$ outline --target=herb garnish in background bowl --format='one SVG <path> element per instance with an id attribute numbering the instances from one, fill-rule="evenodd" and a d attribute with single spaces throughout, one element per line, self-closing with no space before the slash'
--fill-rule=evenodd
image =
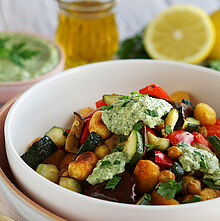
<path id="1" fill-rule="evenodd" d="M 64 54 L 62 50 L 59 45 L 52 41 L 44 37 L 33 34 L 24 33 L 2 32 L 0 35 L 0 104 L 4 103 L 17 94 L 25 90 L 35 83 L 49 76 L 57 73 L 63 70 L 64 64 Z"/>

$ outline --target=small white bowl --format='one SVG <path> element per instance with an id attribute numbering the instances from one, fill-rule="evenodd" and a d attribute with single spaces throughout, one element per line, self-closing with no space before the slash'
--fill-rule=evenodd
<path id="1" fill-rule="evenodd" d="M 214 221 L 218 221 L 220 216 L 220 198 L 198 203 L 172 206 L 139 206 L 110 202 L 93 198 L 67 190 L 49 181 L 37 173 L 24 163 L 20 157 L 24 152 L 29 143 L 35 138 L 42 135 L 51 127 L 55 125 L 64 127 L 68 127 L 72 112 L 84 107 L 90 106 L 94 106 L 95 101 L 99 100 L 104 93 L 116 93 L 127 94 L 152 83 L 160 84 L 168 93 L 179 90 L 184 90 L 190 92 L 198 101 L 205 102 L 212 106 L 220 117 L 219 87 L 220 83 L 220 76 L 218 72 L 202 67 L 180 63 L 164 61 L 142 60 L 120 60 L 87 65 L 65 71 L 61 74 L 45 80 L 39 83 L 28 90 L 17 100 L 9 112 L 5 125 L 5 135 L 7 155 L 11 169 L 20 188 L 29 196 L 41 205 L 58 215 L 70 220 L 104 221 L 111 221 L 115 220 L 126 221 L 139 221 L 143 220 L 166 221 L 179 221 L 192 220 L 207 221 L 207 219 Z"/>
<path id="2" fill-rule="evenodd" d="M 59 60 L 56 66 L 50 71 L 38 77 L 26 80 L 20 81 L 14 81 L 4 82 L 0 81 L 0 104 L 2 104 L 6 102 L 12 98 L 16 95 L 23 92 L 34 84 L 46 78 L 58 73 L 64 69 L 65 59 L 64 53 L 60 45 L 59 45 L 54 41 L 47 38 L 46 37 L 35 34 L 28 33 L 24 32 L 0 32 L 0 36 L 5 33 L 32 36 L 39 39 L 46 40 L 51 44 L 51 43 L 57 48 L 59 55 Z"/>

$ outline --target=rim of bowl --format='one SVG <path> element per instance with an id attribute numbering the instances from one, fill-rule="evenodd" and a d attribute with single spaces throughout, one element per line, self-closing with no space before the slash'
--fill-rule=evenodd
<path id="1" fill-rule="evenodd" d="M 53 218 L 54 220 L 63 221 L 64 221 L 64 219 L 55 214 L 51 212 L 45 208 L 38 204 L 26 195 L 20 190 L 17 188 L 13 182 L 11 182 L 0 166 L 0 178 L 1 180 L 8 189 L 21 200 L 22 200 L 25 205 L 26 203 L 26 206 L 30 207 L 40 213 L 49 218 Z M 10 111 L 10 107 L 15 101 L 19 96 L 17 96 L 7 102 L 0 110 L 0 116 L 6 111 L 9 109 Z M 4 196 L 4 193 L 3 194 Z"/>
<path id="2" fill-rule="evenodd" d="M 38 83 L 23 93 L 15 102 L 9 112 L 6 118 L 5 129 L 6 132 L 5 137 L 10 147 L 8 150 L 12 152 L 14 158 L 18 161 L 21 167 L 25 167 L 29 172 L 32 175 L 41 179 L 41 181 L 48 185 L 53 185 L 53 188 L 69 192 L 69 194 L 73 194 L 74 198 L 83 198 L 89 201 L 87 203 L 95 203 L 97 207 L 103 205 L 107 206 L 111 206 L 112 209 L 116 207 L 126 208 L 135 212 L 139 210 L 146 210 L 144 211 L 153 210 L 165 210 L 170 209 L 181 210 L 190 207 L 190 208 L 212 203 L 213 201 L 220 202 L 220 198 L 217 198 L 210 200 L 193 203 L 174 205 L 150 205 L 147 207 L 142 207 L 138 205 L 122 203 L 103 200 L 88 196 L 65 189 L 60 186 L 53 183 L 40 175 L 30 168 L 20 157 L 15 148 L 9 135 L 9 129 L 6 125 L 8 126 L 12 123 L 10 118 L 12 114 L 16 109 L 19 104 L 25 97 L 29 95 L 33 89 L 37 88 L 44 84 L 47 84 L 47 82 L 59 79 L 62 76 L 75 74 L 81 70 L 91 67 L 96 66 L 94 67 L 101 66 L 106 64 L 110 65 L 113 63 L 120 63 L 124 64 L 129 63 L 133 63 L 137 65 L 140 63 L 155 63 L 159 65 L 161 64 L 165 65 L 167 64 L 174 67 L 178 67 L 183 68 L 187 70 L 198 70 L 202 72 L 209 72 L 210 75 L 218 76 L 220 79 L 220 72 L 204 67 L 196 65 L 179 62 L 163 60 L 138 59 L 124 59 L 122 60 L 117 60 L 100 62 L 88 64 L 73 68 L 62 71 L 63 74 L 54 76 L 48 79 L 48 78 Z"/>
<path id="3" fill-rule="evenodd" d="M 55 66 L 48 72 L 38 77 L 20 81 L 6 81 L 4 82 L 0 81 L 0 87 L 3 86 L 13 86 L 28 85 L 28 84 L 37 82 L 45 78 L 45 76 L 49 77 L 57 72 L 57 73 L 63 69 L 64 68 L 65 60 L 65 54 L 61 46 L 54 40 L 40 34 L 24 31 L 0 31 L 0 35 L 5 33 L 8 34 L 14 34 L 25 35 L 35 37 L 46 40 L 55 46 L 55 48 L 57 48 L 59 55 L 59 60 L 56 66 Z"/>

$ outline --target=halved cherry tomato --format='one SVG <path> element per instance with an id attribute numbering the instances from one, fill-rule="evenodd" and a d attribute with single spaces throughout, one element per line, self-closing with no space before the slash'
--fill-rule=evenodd
<path id="1" fill-rule="evenodd" d="M 220 125 L 220 119 L 219 117 L 216 121 L 216 124 L 214 125 Z"/>
<path id="2" fill-rule="evenodd" d="M 209 147 L 209 145 L 208 141 L 204 138 L 202 134 L 195 132 L 191 133 L 194 135 L 194 142 L 196 142 L 205 146 Z"/>
<path id="3" fill-rule="evenodd" d="M 220 125 L 213 125 L 211 126 L 206 126 L 207 131 L 208 135 L 208 136 L 216 134 L 215 135 L 220 138 Z"/>
<path id="4" fill-rule="evenodd" d="M 173 164 L 174 162 L 175 161 L 171 159 L 166 155 L 160 151 L 154 150 L 155 156 L 155 162 L 160 166 L 164 168 L 165 168 L 169 169 Z"/>
<path id="5" fill-rule="evenodd" d="M 180 143 L 192 144 L 194 140 L 194 135 L 186 131 L 182 130 L 177 130 L 179 131 L 174 131 L 168 135 L 167 136 L 167 137 L 170 141 L 172 144 L 172 145 L 176 145 Z"/>
<path id="6" fill-rule="evenodd" d="M 151 84 L 153 85 L 150 85 L 146 87 L 139 90 L 139 93 L 143 94 L 147 94 L 162 98 L 169 99 L 170 101 L 170 98 L 168 94 L 159 86 L 155 84 Z"/>

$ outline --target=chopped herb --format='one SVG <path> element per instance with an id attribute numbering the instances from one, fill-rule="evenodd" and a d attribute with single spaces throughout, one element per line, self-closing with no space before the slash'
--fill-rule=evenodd
<path id="1" fill-rule="evenodd" d="M 182 189 L 182 183 L 181 181 L 179 182 L 174 181 L 176 180 L 170 179 L 166 179 L 170 182 L 160 182 L 158 188 L 157 192 L 162 196 L 167 198 L 169 200 L 175 197 L 175 195 L 181 191 Z"/>
<path id="2" fill-rule="evenodd" d="M 106 161 L 102 161 L 101 167 L 102 166 L 107 166 L 107 167 L 111 165 L 111 162 L 107 160 Z"/>
<path id="3" fill-rule="evenodd" d="M 160 145 L 156 145 L 149 143 L 148 143 L 144 145 L 148 148 L 147 151 L 150 151 L 154 149 Z"/>
<path id="4" fill-rule="evenodd" d="M 208 168 L 204 159 L 204 157 L 200 152 L 194 151 L 195 154 L 200 157 L 201 161 L 200 162 L 200 166 L 205 169 L 209 169 Z"/>
<path id="5" fill-rule="evenodd" d="M 124 142 L 126 139 L 126 137 L 125 136 L 121 136 L 120 138 L 120 142 Z"/>
<path id="6" fill-rule="evenodd" d="M 203 179 L 203 183 L 204 183 L 208 186 L 213 189 L 220 189 L 219 186 L 215 185 L 212 181 L 205 179 Z"/>
<path id="7" fill-rule="evenodd" d="M 193 199 L 184 201 L 181 202 L 184 203 L 189 203 L 198 202 L 202 200 L 202 196 L 197 195 L 193 195 Z"/>
<path id="8" fill-rule="evenodd" d="M 143 122 L 139 122 L 135 124 L 133 128 L 134 129 L 138 131 L 142 128 L 143 128 L 144 124 Z"/>
<path id="9" fill-rule="evenodd" d="M 152 117 L 158 117 L 159 116 L 157 111 L 155 110 L 146 109 L 145 112 L 146 114 Z"/>
<path id="10" fill-rule="evenodd" d="M 121 163 L 119 160 L 115 160 L 114 163 L 114 165 L 117 165 Z"/>
<path id="11" fill-rule="evenodd" d="M 173 131 L 170 125 L 165 125 L 165 132 L 167 135 L 173 132 Z"/>
<path id="12" fill-rule="evenodd" d="M 102 106 L 100 110 L 104 111 L 105 110 L 109 110 L 114 107 L 112 106 L 114 105 L 109 105 L 107 106 Z"/>
<path id="13" fill-rule="evenodd" d="M 12 62 L 18 66 L 23 67 L 24 67 L 24 64 L 21 62 L 24 60 L 28 60 L 35 56 L 39 54 L 39 51 L 35 50 L 32 50 L 25 48 L 26 44 L 27 43 L 23 42 L 17 44 L 13 44 L 12 47 L 6 47 L 5 43 L 10 39 L 8 38 L 1 38 L 0 41 L 0 58 L 4 59 L 8 59 Z"/>
<path id="14" fill-rule="evenodd" d="M 113 178 L 108 181 L 105 187 L 105 189 L 110 189 L 114 190 L 120 181 L 121 179 L 121 177 L 115 176 Z"/>
<path id="15" fill-rule="evenodd" d="M 129 94 L 133 95 L 138 94 L 138 92 L 132 92 Z"/>
<path id="16" fill-rule="evenodd" d="M 146 200 L 150 202 L 151 200 L 151 195 L 147 193 L 144 194 Z"/>
<path id="17" fill-rule="evenodd" d="M 111 153 L 118 152 L 118 151 L 122 151 L 124 149 L 124 145 L 118 145 L 120 146 L 116 146 L 112 149 Z"/>

